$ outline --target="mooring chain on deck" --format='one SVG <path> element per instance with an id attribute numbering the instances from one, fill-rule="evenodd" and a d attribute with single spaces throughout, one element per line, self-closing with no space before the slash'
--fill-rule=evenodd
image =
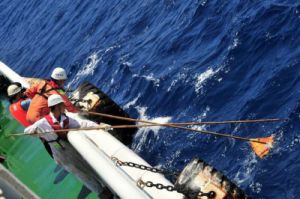
<path id="1" fill-rule="evenodd" d="M 148 181 L 144 182 L 144 181 L 140 179 L 137 183 L 138 186 L 143 189 L 145 186 L 150 188 L 154 187 L 160 190 L 164 189 L 171 192 L 176 191 L 189 197 L 190 198 L 204 197 L 205 196 L 210 199 L 215 198 L 216 194 L 213 190 L 207 193 L 201 192 L 201 190 L 197 191 L 183 190 L 177 188 L 171 185 L 164 185 L 160 183 L 154 183 L 150 181 Z M 120 160 L 116 157 L 111 157 L 112 161 L 118 166 L 126 166 L 138 169 L 149 171 L 155 173 L 161 173 L 161 174 L 177 176 L 180 174 L 176 172 L 171 172 L 164 170 L 139 164 L 132 162 L 124 162 Z"/>
<path id="2" fill-rule="evenodd" d="M 180 174 L 177 172 L 172 172 L 165 170 L 159 169 L 154 167 L 150 167 L 145 165 L 138 164 L 133 162 L 124 162 L 115 157 L 111 157 L 112 161 L 114 161 L 117 166 L 126 166 L 143 170 L 149 171 L 155 173 L 159 173 L 170 176 L 176 176 L 176 177 Z"/>

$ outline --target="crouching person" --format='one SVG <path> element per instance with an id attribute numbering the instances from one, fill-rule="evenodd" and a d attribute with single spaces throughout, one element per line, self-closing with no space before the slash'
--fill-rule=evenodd
<path id="1" fill-rule="evenodd" d="M 95 127 L 99 125 L 91 121 L 69 117 L 65 113 L 65 106 L 63 98 L 57 94 L 52 94 L 48 99 L 48 106 L 50 110 L 50 113 L 30 126 L 25 129 L 23 133 L 41 133 L 41 137 L 43 137 L 50 146 L 53 156 L 54 160 L 68 171 L 72 173 L 76 176 L 93 192 L 101 196 L 103 191 L 104 190 L 102 185 L 94 174 L 93 171 L 87 163 L 83 159 L 67 140 L 67 132 L 53 133 L 53 129 L 54 130 L 74 128 Z M 106 190 L 103 192 L 108 192 Z"/>
<path id="2" fill-rule="evenodd" d="M 11 104 L 9 108 L 11 115 L 20 123 L 25 127 L 29 126 L 30 124 L 26 119 L 26 117 L 27 111 L 31 102 L 31 99 L 30 99 L 24 94 L 25 90 L 20 83 L 16 82 L 12 84 L 7 88 L 7 93 L 9 100 L 9 101 Z"/>

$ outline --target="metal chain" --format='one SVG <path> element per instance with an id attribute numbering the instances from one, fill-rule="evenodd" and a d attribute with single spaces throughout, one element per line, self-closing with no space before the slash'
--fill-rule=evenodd
<path id="1" fill-rule="evenodd" d="M 216 193 L 213 191 L 211 191 L 207 193 L 201 192 L 201 190 L 197 191 L 186 190 L 175 188 L 174 186 L 168 185 L 166 186 L 160 183 L 154 183 L 150 181 L 147 181 L 145 182 L 140 179 L 137 183 L 137 184 L 140 188 L 149 187 L 149 188 L 154 187 L 160 190 L 164 189 L 171 192 L 174 191 L 175 191 L 184 195 L 188 197 L 189 198 L 206 197 L 209 199 L 212 199 L 216 197 Z"/>
<path id="2" fill-rule="evenodd" d="M 211 191 L 207 193 L 201 192 L 201 190 L 197 191 L 183 190 L 173 187 L 175 186 L 168 185 L 166 186 L 160 183 L 154 183 L 150 181 L 147 181 L 145 182 L 140 179 L 137 183 L 137 184 L 140 188 L 149 187 L 154 187 L 160 190 L 164 189 L 171 192 L 173 191 L 177 191 L 177 192 L 185 195 L 190 198 L 204 197 L 205 196 L 210 199 L 211 199 L 215 198 L 216 194 L 214 191 Z M 160 169 L 143 165 L 137 164 L 133 162 L 124 162 L 115 157 L 111 157 L 112 161 L 114 161 L 117 166 L 126 166 L 143 170 L 146 170 L 151 172 L 164 174 L 173 175 L 178 175 L 178 173 L 173 173 Z"/>
<path id="3" fill-rule="evenodd" d="M 111 157 L 112 161 L 114 161 L 115 162 L 117 166 L 126 166 L 139 169 L 149 171 L 155 173 L 160 173 L 162 174 L 176 176 L 176 177 L 180 174 L 176 172 L 172 172 L 160 169 L 154 167 L 150 167 L 145 165 L 138 164 L 133 162 L 124 162 L 115 157 Z"/>

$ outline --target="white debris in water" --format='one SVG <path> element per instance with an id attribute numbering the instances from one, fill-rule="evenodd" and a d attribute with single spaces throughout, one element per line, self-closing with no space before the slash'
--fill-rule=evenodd
<path id="1" fill-rule="evenodd" d="M 195 92 L 198 93 L 200 92 L 207 81 L 209 79 L 215 75 L 215 74 L 219 72 L 221 68 L 219 68 L 215 70 L 211 69 L 213 68 L 208 68 L 207 70 L 202 73 L 198 75 L 197 75 L 195 87 Z"/>

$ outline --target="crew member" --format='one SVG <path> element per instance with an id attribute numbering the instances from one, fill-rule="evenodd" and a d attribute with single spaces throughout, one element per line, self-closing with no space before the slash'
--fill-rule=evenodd
<path id="1" fill-rule="evenodd" d="M 9 107 L 9 110 L 12 116 L 25 127 L 29 126 L 30 124 L 26 119 L 26 117 L 27 111 L 31 102 L 31 99 L 27 97 L 24 93 L 25 89 L 23 89 L 21 84 L 17 82 L 12 84 L 7 88 L 7 92 L 9 100 L 11 104 Z"/>
<path id="2" fill-rule="evenodd" d="M 91 121 L 75 118 L 70 117 L 65 114 L 65 104 L 64 99 L 60 96 L 62 95 L 54 94 L 48 97 L 48 106 L 50 110 L 50 113 L 30 126 L 25 129 L 23 133 L 41 133 L 41 135 L 49 144 L 51 148 L 53 154 L 54 160 L 68 171 L 72 173 L 78 177 L 89 189 L 99 195 L 107 198 L 111 198 L 111 194 L 105 189 L 94 174 L 92 169 L 90 167 L 82 158 L 79 154 L 72 146 L 67 139 L 67 132 L 54 133 L 54 130 L 76 128 L 95 127 L 99 125 Z"/>
<path id="3" fill-rule="evenodd" d="M 50 111 L 47 105 L 47 100 L 50 95 L 55 94 L 59 94 L 64 100 L 64 101 L 67 111 L 72 112 L 77 112 L 77 110 L 69 100 L 67 96 L 65 94 L 63 86 L 67 78 L 67 76 L 66 71 L 62 68 L 59 67 L 54 69 L 51 75 L 51 79 L 40 82 L 39 83 L 34 85 L 28 89 L 26 91 L 26 95 L 30 98 L 32 98 L 32 100 L 28 110 L 26 118 L 29 123 L 32 124 L 46 115 L 49 114 Z"/>

